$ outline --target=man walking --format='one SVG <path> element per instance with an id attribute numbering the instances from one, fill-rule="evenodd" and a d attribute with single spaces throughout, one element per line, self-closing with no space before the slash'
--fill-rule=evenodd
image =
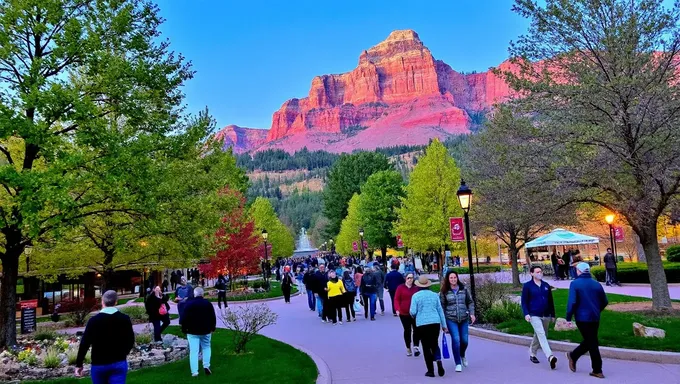
<path id="1" fill-rule="evenodd" d="M 316 308 L 316 299 L 314 291 L 314 284 L 315 278 L 314 273 L 315 273 L 314 269 L 310 266 L 305 273 L 303 277 L 303 284 L 305 285 L 308 302 L 308 304 L 310 311 L 314 311 Z"/>
<path id="2" fill-rule="evenodd" d="M 608 286 L 615 285 L 619 285 L 616 277 L 617 273 L 617 263 L 616 256 L 612 252 L 612 248 L 607 248 L 607 252 L 604 257 L 604 263 L 606 271 L 606 285 Z"/>
<path id="3" fill-rule="evenodd" d="M 382 284 L 378 285 L 376 277 L 372 267 L 366 267 L 366 273 L 362 276 L 360 288 L 361 294 L 363 298 L 365 317 L 368 320 L 369 308 L 370 306 L 370 320 L 375 321 L 377 293 L 378 290 L 383 290 Z"/>
<path id="4" fill-rule="evenodd" d="M 556 357 L 553 355 L 547 339 L 547 334 L 550 322 L 555 319 L 555 310 L 551 286 L 542 280 L 543 276 L 542 267 L 535 265 L 531 267 L 530 272 L 532 279 L 523 285 L 521 300 L 521 305 L 526 321 L 530 323 L 534 330 L 534 335 L 530 347 L 530 361 L 536 364 L 540 363 L 536 356 L 539 346 L 543 351 L 549 362 L 551 369 L 555 369 L 557 361 Z"/>
<path id="5" fill-rule="evenodd" d="M 314 291 L 316 295 L 316 305 L 319 317 L 321 317 L 322 321 L 326 323 L 327 316 L 327 312 L 328 308 L 324 308 L 326 303 L 327 295 L 326 289 L 328 281 L 328 278 L 325 266 L 325 264 L 320 264 L 318 270 L 315 274 L 314 281 Z"/>
<path id="6" fill-rule="evenodd" d="M 217 289 L 217 299 L 218 307 L 222 312 L 222 302 L 224 303 L 225 311 L 228 307 L 226 296 L 227 282 L 226 278 L 221 274 L 219 274 L 217 281 L 215 284 L 215 288 Z"/>
<path id="7" fill-rule="evenodd" d="M 92 346 L 91 361 L 91 375 L 93 384 L 125 384 L 128 369 L 127 356 L 135 344 L 135 338 L 130 317 L 118 311 L 115 306 L 117 302 L 117 292 L 110 290 L 104 293 L 101 300 L 102 310 L 88 321 L 80 343 L 76 363 L 75 377 L 81 377 L 83 372 L 83 363 L 88 349 Z"/>
<path id="8" fill-rule="evenodd" d="M 589 264 L 580 262 L 577 266 L 577 277 L 570 286 L 567 308 L 566 320 L 570 321 L 575 316 L 576 324 L 583 338 L 582 342 L 571 352 L 566 354 L 569 362 L 569 367 L 572 372 L 576 372 L 576 364 L 579 358 L 586 353 L 590 354 L 592 369 L 590 376 L 604 378 L 602 371 L 602 361 L 599 350 L 598 332 L 601 313 L 608 304 L 608 300 L 602 286 L 591 277 Z"/>
<path id="9" fill-rule="evenodd" d="M 391 300 L 391 304 L 393 316 L 398 316 L 396 312 L 395 301 L 395 296 L 397 288 L 406 282 L 403 276 L 398 270 L 400 264 L 394 263 L 391 266 L 391 271 L 386 275 L 385 280 L 384 287 L 388 290 Z"/>
<path id="10" fill-rule="evenodd" d="M 193 288 L 187 281 L 186 277 L 181 277 L 180 284 L 177 288 L 175 292 L 175 298 L 174 300 L 177 305 L 178 312 L 179 316 L 179 323 L 181 324 L 183 320 L 183 316 L 185 307 L 188 300 L 194 297 L 194 292 Z"/>
<path id="11" fill-rule="evenodd" d="M 376 287 L 377 299 L 379 300 L 381 311 L 381 315 L 384 316 L 385 309 L 384 302 L 384 284 L 386 275 L 383 269 L 381 264 L 377 262 L 374 262 L 373 267 L 374 272 L 373 273 L 375 279 Z"/>
<path id="12" fill-rule="evenodd" d="M 214 309 L 211 303 L 203 297 L 204 292 L 202 288 L 198 287 L 194 289 L 193 298 L 188 300 L 184 312 L 184 318 L 181 324 L 182 330 L 187 336 L 189 344 L 190 355 L 189 358 L 192 377 L 198 376 L 198 360 L 199 348 L 202 352 L 202 359 L 204 371 L 206 375 L 211 375 L 210 365 L 211 353 L 211 334 L 216 330 L 216 318 Z"/>

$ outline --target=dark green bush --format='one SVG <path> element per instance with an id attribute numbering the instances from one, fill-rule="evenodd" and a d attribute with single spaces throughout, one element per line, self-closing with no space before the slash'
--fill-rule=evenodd
<path id="1" fill-rule="evenodd" d="M 680 245 L 674 245 L 669 247 L 668 247 L 666 251 L 666 258 L 668 262 L 680 262 Z"/>
<path id="2" fill-rule="evenodd" d="M 498 265 L 479 265 L 479 273 L 492 273 L 501 271 L 501 267 Z M 453 270 L 459 274 L 469 274 L 469 267 L 465 266 L 466 267 L 461 267 L 449 268 L 449 270 Z M 478 273 L 477 265 L 473 263 L 474 273 Z"/>
<path id="3" fill-rule="evenodd" d="M 649 279 L 647 267 L 646 263 L 617 263 L 617 279 L 622 283 L 649 283 Z M 680 283 L 680 263 L 664 262 L 664 267 L 668 283 Z M 598 281 L 605 282 L 605 268 L 601 266 L 591 268 L 591 272 Z"/>
<path id="4" fill-rule="evenodd" d="M 505 321 L 516 319 L 521 319 L 524 317 L 522 309 L 520 304 L 507 300 L 503 300 L 499 303 L 496 303 L 489 308 L 483 317 L 485 323 L 497 324 L 501 323 Z"/>

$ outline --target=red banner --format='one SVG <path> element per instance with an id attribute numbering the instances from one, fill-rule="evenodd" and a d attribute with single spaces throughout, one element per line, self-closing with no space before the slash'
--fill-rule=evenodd
<path id="1" fill-rule="evenodd" d="M 456 242 L 464 241 L 465 239 L 463 220 L 463 218 L 450 218 L 450 229 L 451 241 Z"/>
<path id="2" fill-rule="evenodd" d="M 624 234 L 623 227 L 618 226 L 614 226 L 614 233 L 615 241 L 618 242 L 624 242 L 625 237 Z"/>
<path id="3" fill-rule="evenodd" d="M 363 242 L 363 245 L 364 249 L 368 249 L 368 243 L 365 239 Z"/>
<path id="4" fill-rule="evenodd" d="M 38 300 L 36 299 L 32 299 L 34 300 L 26 300 L 19 302 L 20 306 L 20 308 L 24 309 L 29 308 L 37 308 L 38 304 Z"/>
<path id="5" fill-rule="evenodd" d="M 355 240 L 352 244 L 352 247 L 354 252 L 358 252 L 359 251 L 358 244 Z"/>
<path id="6" fill-rule="evenodd" d="M 397 239 L 397 248 L 403 248 L 403 242 L 400 235 L 398 235 L 396 239 Z"/>

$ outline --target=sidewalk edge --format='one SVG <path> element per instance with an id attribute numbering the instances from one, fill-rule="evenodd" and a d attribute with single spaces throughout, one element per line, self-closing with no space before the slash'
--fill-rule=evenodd
<path id="1" fill-rule="evenodd" d="M 332 375 L 330 369 L 325 361 L 320 357 L 313 352 L 305 348 L 298 345 L 292 344 L 288 344 L 293 347 L 308 355 L 314 362 L 317 368 L 318 374 L 316 384 L 333 384 Z"/>

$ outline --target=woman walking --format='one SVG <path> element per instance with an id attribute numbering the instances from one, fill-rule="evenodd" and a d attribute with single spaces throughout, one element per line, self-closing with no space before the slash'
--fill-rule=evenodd
<path id="1" fill-rule="evenodd" d="M 415 285 L 423 289 L 413 295 L 410 307 L 410 314 L 415 318 L 418 334 L 422 343 L 424 359 L 426 364 L 427 370 L 424 376 L 434 377 L 434 369 L 433 362 L 436 360 L 439 376 L 444 376 L 445 372 L 441 359 L 441 353 L 438 344 L 440 328 L 447 334 L 447 330 L 445 316 L 437 293 L 431 291 L 429 288 L 432 284 L 430 280 L 425 276 L 421 275 Z"/>
<path id="2" fill-rule="evenodd" d="M 293 279 L 292 275 L 290 271 L 290 266 L 284 266 L 284 273 L 282 277 L 281 286 L 282 292 L 284 296 L 285 303 L 290 303 L 291 289 L 292 289 Z"/>
<path id="3" fill-rule="evenodd" d="M 407 356 L 412 356 L 414 353 L 416 357 L 420 355 L 419 345 L 420 341 L 417 331 L 415 320 L 410 314 L 410 308 L 413 295 L 420 290 L 414 283 L 414 274 L 409 272 L 406 276 L 406 281 L 396 289 L 394 300 L 395 309 L 399 317 L 403 327 L 403 336 L 407 351 Z M 413 341 L 413 350 L 412 352 L 411 345 Z"/>
<path id="4" fill-rule="evenodd" d="M 466 350 L 468 346 L 468 328 L 470 324 L 475 322 L 474 308 L 474 302 L 470 292 L 460 280 L 457 273 L 453 271 L 448 271 L 443 281 L 448 283 L 442 284 L 440 292 L 440 299 L 445 315 L 447 327 L 451 336 L 453 353 L 456 366 L 454 371 L 462 373 L 463 366 L 467 367 Z"/>
<path id="5" fill-rule="evenodd" d="M 156 286 L 151 294 L 146 298 L 145 307 L 150 322 L 152 323 L 154 332 L 154 342 L 161 342 L 162 340 L 161 333 L 168 327 L 170 323 L 169 311 L 170 307 L 168 303 L 168 295 L 163 294 L 160 287 Z"/>
<path id="6" fill-rule="evenodd" d="M 342 325 L 343 294 L 345 293 L 345 288 L 343 282 L 339 280 L 334 270 L 329 271 L 329 280 L 326 288 L 328 295 L 329 311 L 328 313 L 334 325 L 337 323 L 338 319 L 340 324 Z"/>
<path id="7" fill-rule="evenodd" d="M 356 295 L 356 286 L 354 280 L 350 275 L 350 271 L 345 271 L 343 275 L 343 283 L 346 291 L 343 295 L 343 300 L 346 313 L 347 322 L 356 321 L 356 314 L 354 308 L 354 303 Z"/>
<path id="8" fill-rule="evenodd" d="M 360 292 L 361 282 L 363 274 L 363 269 L 361 266 L 357 266 L 355 270 L 354 277 L 355 286 L 357 287 L 356 293 L 359 298 L 360 303 L 364 306 L 363 299 Z"/>

